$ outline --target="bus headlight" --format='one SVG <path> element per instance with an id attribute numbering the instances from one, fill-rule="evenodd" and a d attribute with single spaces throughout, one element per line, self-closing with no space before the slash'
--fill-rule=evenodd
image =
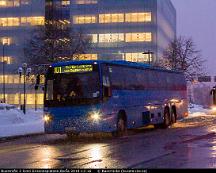
<path id="1" fill-rule="evenodd" d="M 97 121 L 101 120 L 102 116 L 103 115 L 99 112 L 94 111 L 94 112 L 89 113 L 88 116 L 89 120 L 93 121 Z"/>
<path id="2" fill-rule="evenodd" d="M 43 118 L 44 122 L 49 123 L 51 120 L 52 122 L 52 116 L 48 114 L 45 114 Z"/>
<path id="3" fill-rule="evenodd" d="M 216 111 L 216 106 L 212 106 L 211 109 L 212 111 Z"/>

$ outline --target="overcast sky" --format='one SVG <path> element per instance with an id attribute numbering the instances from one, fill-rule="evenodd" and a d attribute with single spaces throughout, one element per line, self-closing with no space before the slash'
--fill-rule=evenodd
<path id="1" fill-rule="evenodd" d="M 202 53 L 203 57 L 207 60 L 206 65 L 206 71 L 213 75 L 216 75 L 216 0 L 172 0 L 173 3 L 177 11 L 177 34 L 189 37 L 192 37 L 198 49 L 202 51 Z"/>

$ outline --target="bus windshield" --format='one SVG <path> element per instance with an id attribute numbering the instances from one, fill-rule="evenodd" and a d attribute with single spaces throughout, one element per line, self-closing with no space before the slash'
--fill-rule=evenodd
<path id="1" fill-rule="evenodd" d="M 99 76 L 98 72 L 94 72 L 82 73 L 54 74 L 54 78 L 51 80 L 48 79 L 47 82 L 46 100 L 50 100 L 62 102 L 67 101 L 79 99 L 89 99 L 98 98 L 100 94 L 99 89 Z"/>

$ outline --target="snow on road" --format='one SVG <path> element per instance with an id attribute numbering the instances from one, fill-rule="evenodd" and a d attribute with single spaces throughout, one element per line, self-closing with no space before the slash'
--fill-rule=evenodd
<path id="1" fill-rule="evenodd" d="M 43 116 L 43 114 L 42 110 L 35 111 L 33 110 L 27 110 L 26 116 L 22 111 L 21 111 L 17 109 L 8 110 L 4 109 L 6 110 L 0 110 L 0 138 L 3 137 L 7 137 L 23 135 L 31 134 L 40 133 L 44 132 L 44 128 L 42 116 Z"/>
<path id="2" fill-rule="evenodd" d="M 190 105 L 189 108 L 189 114 L 188 118 L 192 118 L 196 117 L 205 116 L 208 114 L 209 110 L 208 109 L 204 109 L 202 106 L 198 105 Z"/>
<path id="3" fill-rule="evenodd" d="M 0 110 L 0 138 L 2 137 L 6 137 L 31 134 L 39 133 L 43 133 L 44 131 L 43 115 L 43 111 L 41 110 L 35 111 L 32 109 L 27 110 L 27 114 L 25 115 L 24 116 L 23 112 L 17 109 L 8 110 L 4 109 L 6 110 Z M 190 120 L 190 119 L 208 116 L 212 116 L 212 112 L 208 109 L 204 109 L 202 106 L 196 105 L 190 105 L 189 108 L 189 116 L 184 120 Z"/>

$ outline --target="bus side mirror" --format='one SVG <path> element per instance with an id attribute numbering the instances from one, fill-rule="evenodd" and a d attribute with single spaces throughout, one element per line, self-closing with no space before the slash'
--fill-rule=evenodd
<path id="1" fill-rule="evenodd" d="M 112 96 L 112 92 L 111 87 L 104 86 L 104 97 L 111 97 Z"/>

